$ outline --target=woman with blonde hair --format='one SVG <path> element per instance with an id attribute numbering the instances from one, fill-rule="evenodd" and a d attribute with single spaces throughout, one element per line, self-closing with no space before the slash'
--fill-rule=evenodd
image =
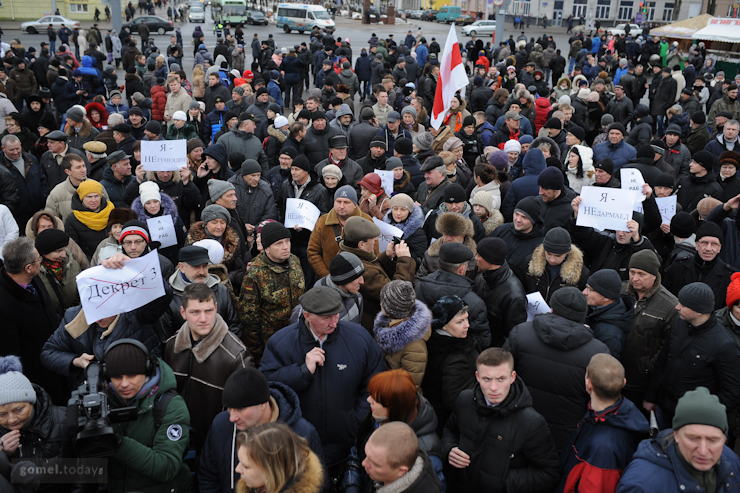
<path id="1" fill-rule="evenodd" d="M 202 101 L 204 97 L 205 93 L 206 86 L 205 79 L 205 73 L 204 68 L 202 64 L 197 64 L 193 70 L 191 83 L 192 83 L 193 98 L 194 98 L 198 101 Z"/>
<path id="2" fill-rule="evenodd" d="M 246 432 L 240 432 L 237 439 L 239 463 L 235 470 L 241 477 L 237 485 L 237 493 L 317 493 L 322 491 L 324 473 L 319 459 L 310 449 L 305 439 L 298 436 L 286 425 L 278 422 L 261 425 Z"/>
<path id="3" fill-rule="evenodd" d="M 157 77 L 167 78 L 168 74 L 168 69 L 163 55 L 158 55 L 155 60 L 156 64 L 155 69 L 156 78 Z"/>

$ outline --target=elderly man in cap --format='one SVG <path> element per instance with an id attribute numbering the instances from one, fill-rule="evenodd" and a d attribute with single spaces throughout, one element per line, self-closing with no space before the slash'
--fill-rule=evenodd
<path id="1" fill-rule="evenodd" d="M 243 327 L 242 339 L 254 355 L 256 362 L 261 358 L 267 341 L 275 332 L 289 324 L 291 313 L 306 288 L 303 272 L 298 258 L 291 253 L 290 231 L 278 222 L 270 222 L 262 227 L 260 236 L 262 251 L 252 262 L 243 279 L 239 297 L 238 308 Z"/>
<path id="2" fill-rule="evenodd" d="M 740 362 L 740 350 L 731 335 L 715 316 L 715 296 L 710 287 L 701 282 L 694 282 L 684 286 L 678 293 L 678 317 L 674 321 L 667 339 L 662 346 L 658 354 L 643 405 L 647 411 L 656 411 L 660 429 L 668 428 L 677 411 L 677 401 L 688 391 L 702 385 L 719 396 L 720 401 L 729 409 L 735 409 L 740 403 L 740 377 L 736 371 Z"/>
<path id="3" fill-rule="evenodd" d="M 255 227 L 264 220 L 271 219 L 277 219 L 277 208 L 271 187 L 267 181 L 261 179 L 262 173 L 262 168 L 256 160 L 247 158 L 241 166 L 239 173 L 229 178 L 228 182 L 234 185 L 236 198 L 236 212 L 245 226 L 247 234 L 251 237 L 255 237 Z"/>
<path id="4" fill-rule="evenodd" d="M 213 420 L 223 409 L 221 403 L 223 390 L 229 376 L 240 369 L 254 366 L 251 354 L 236 334 L 232 334 L 226 321 L 219 315 L 216 295 L 210 287 L 202 283 L 191 283 L 180 294 L 179 307 L 182 323 L 175 334 L 168 339 L 163 354 L 163 358 L 175 373 L 178 393 L 182 396 L 186 403 L 191 416 L 196 454 L 200 452 L 206 439 L 207 434 Z"/>
<path id="5" fill-rule="evenodd" d="M 439 270 L 419 279 L 415 289 L 418 300 L 424 303 L 431 309 L 439 299 L 448 294 L 453 293 L 460 297 L 468 306 L 470 326 L 470 336 L 476 340 L 480 348 L 485 348 L 491 346 L 491 334 L 487 314 L 488 310 L 485 303 L 473 289 L 473 280 L 466 276 L 468 264 L 475 256 L 471 249 L 460 243 L 443 243 L 439 251 Z"/>
<path id="6" fill-rule="evenodd" d="M 181 313 L 183 294 L 188 286 L 198 283 L 204 284 L 213 291 L 215 297 L 216 311 L 232 333 L 240 336 L 242 332 L 241 323 L 235 302 L 229 290 L 215 274 L 209 273 L 208 269 L 210 262 L 208 250 L 200 246 L 189 245 L 181 248 L 179 252 L 179 260 L 176 271 L 167 279 L 173 290 L 173 297 L 168 310 L 163 314 L 158 323 L 158 335 L 163 343 L 180 329 L 185 320 Z"/>
<path id="7" fill-rule="evenodd" d="M 63 221 L 72 211 L 71 201 L 73 195 L 76 194 L 77 188 L 81 183 L 87 179 L 87 167 L 85 161 L 76 153 L 69 152 L 62 160 L 60 167 L 66 175 L 67 178 L 52 189 L 46 200 L 46 209 L 52 212 Z M 107 190 L 104 187 L 102 195 L 107 201 L 109 198 Z"/>
<path id="8" fill-rule="evenodd" d="M 385 169 L 387 159 L 386 152 L 386 143 L 381 139 L 375 138 L 373 133 L 372 140 L 368 143 L 369 149 L 368 153 L 367 148 L 361 152 L 367 153 L 364 156 L 357 160 L 357 162 L 365 174 L 374 172 L 375 169 Z M 353 139 L 351 135 L 349 139 Z"/>
<path id="9" fill-rule="evenodd" d="M 365 267 L 361 259 L 353 253 L 342 251 L 330 262 L 330 274 L 318 280 L 314 286 L 325 286 L 335 289 L 342 297 L 344 305 L 339 320 L 361 324 L 364 306 L 364 300 L 360 290 L 364 282 Z M 291 323 L 297 323 L 304 310 L 300 303 L 293 311 L 291 318 Z"/>
<path id="10" fill-rule="evenodd" d="M 364 310 L 362 320 L 362 324 L 368 331 L 372 330 L 374 318 L 381 311 L 380 302 L 380 294 L 382 287 L 392 280 L 401 280 L 413 282 L 416 269 L 416 261 L 412 258 L 407 244 L 402 240 L 398 245 L 391 241 L 384 251 L 377 255 L 378 246 L 379 228 L 371 219 L 363 217 L 351 217 L 347 220 L 344 230 L 343 238 L 339 246 L 341 251 L 354 254 L 361 260 L 365 268 L 364 281 L 360 288 L 364 301 Z"/>
<path id="11" fill-rule="evenodd" d="M 470 220 L 473 224 L 475 234 L 474 239 L 477 243 L 485 237 L 485 230 L 481 221 L 477 219 L 473 210 L 472 206 L 468 203 L 466 193 L 462 186 L 456 183 L 452 183 L 451 185 L 446 187 L 443 194 L 443 202 L 437 209 L 433 210 L 426 216 L 423 227 L 429 241 L 440 238 L 441 234 L 436 228 L 436 221 L 440 215 L 446 212 L 452 212 Z"/>
<path id="12" fill-rule="evenodd" d="M 126 154 L 124 151 L 120 150 L 111 154 L 107 159 L 108 165 L 103 174 L 104 177 L 101 183 L 106 190 L 111 202 L 117 207 L 127 207 L 131 204 L 125 204 L 124 197 L 126 187 L 135 177 L 132 175 L 130 158 L 133 156 Z"/>
<path id="13" fill-rule="evenodd" d="M 678 400 L 670 428 L 662 431 L 655 437 L 641 442 L 631 462 L 624 472 L 616 489 L 616 493 L 644 493 L 656 491 L 734 491 L 738 488 L 736 479 L 740 473 L 740 459 L 726 444 L 728 432 L 727 407 L 705 387 L 700 386 L 687 392 Z"/>
<path id="14" fill-rule="evenodd" d="M 628 163 L 633 161 L 636 157 L 636 149 L 625 141 L 626 128 L 621 122 L 614 122 L 608 127 L 607 136 L 608 141 L 597 144 L 593 149 L 593 160 L 597 162 L 605 158 L 611 158 L 614 165 L 615 170 Z"/>
<path id="15" fill-rule="evenodd" d="M 261 168 L 262 176 L 266 176 L 269 169 L 267 157 L 260 140 L 254 135 L 256 130 L 256 117 L 250 113 L 242 113 L 239 117 L 236 127 L 218 139 L 218 144 L 222 145 L 225 150 L 227 156 L 237 153 L 242 154 L 247 159 L 252 159 L 258 162 Z"/>
<path id="16" fill-rule="evenodd" d="M 98 181 L 102 180 L 104 170 L 107 164 L 108 147 L 106 143 L 100 140 L 88 142 L 83 146 L 86 159 L 89 164 L 89 169 L 88 176 L 92 179 Z M 112 147 L 109 153 L 116 152 L 117 143 L 111 137 Z"/>
<path id="17" fill-rule="evenodd" d="M 323 111 L 318 110 L 312 113 L 312 124 L 306 131 L 305 137 L 303 141 L 305 146 L 305 152 L 311 164 L 315 165 L 329 158 L 331 148 L 330 141 L 335 136 L 342 135 L 340 131 L 335 128 L 329 126 L 326 115 Z M 358 181 L 362 176 L 361 174 Z"/>
<path id="18" fill-rule="evenodd" d="M 126 154 L 133 155 L 133 145 L 136 140 L 132 135 L 132 126 L 126 123 L 121 123 L 113 127 L 113 138 L 117 144 L 117 150 L 123 151 Z"/>
<path id="19" fill-rule="evenodd" d="M 349 137 L 350 157 L 358 161 L 362 158 L 366 156 L 368 147 L 373 147 L 369 145 L 374 139 L 379 127 L 377 119 L 372 109 L 373 108 L 363 107 L 360 113 L 361 118 L 359 122 L 353 127 Z M 367 173 L 367 168 L 363 168 L 364 172 Z"/>
<path id="20" fill-rule="evenodd" d="M 446 189 L 453 184 L 447 177 L 446 167 L 442 158 L 438 156 L 431 156 L 422 164 L 420 170 L 424 175 L 424 182 L 419 185 L 416 196 L 416 204 L 420 206 L 425 214 L 432 210 L 437 209 L 443 202 Z"/>
<path id="21" fill-rule="evenodd" d="M 329 264 L 340 250 L 339 246 L 344 236 L 344 230 L 347 220 L 351 217 L 356 216 L 363 217 L 369 221 L 373 220 L 366 214 L 362 213 L 358 205 L 357 193 L 351 185 L 344 185 L 336 190 L 334 194 L 333 208 L 327 213 L 319 217 L 311 234 L 307 249 L 308 259 L 316 276 L 320 278 L 329 274 Z M 375 253 L 379 253 L 376 246 Z"/>
<path id="22" fill-rule="evenodd" d="M 395 111 L 390 111 L 387 116 L 387 124 L 381 127 L 374 137 L 374 140 L 380 140 L 386 143 L 386 157 L 388 158 L 394 156 L 394 147 L 395 141 L 403 137 L 412 140 L 411 132 L 401 126 L 401 117 L 399 113 Z"/>
<path id="23" fill-rule="evenodd" d="M 67 124 L 63 132 L 68 136 L 68 145 L 71 147 L 81 151 L 85 143 L 94 140 L 100 131 L 92 126 L 90 122 L 84 115 L 83 110 L 77 107 L 72 107 L 66 112 Z"/>
<path id="24" fill-rule="evenodd" d="M 592 330 L 595 337 L 608 346 L 610 354 L 616 358 L 621 358 L 627 335 L 631 331 L 634 317 L 633 302 L 629 296 L 621 295 L 622 281 L 618 273 L 612 269 L 602 269 L 591 274 L 588 278 L 586 288 L 582 291 L 586 297 L 589 308 L 586 323 Z"/>
<path id="25" fill-rule="evenodd" d="M 634 314 L 631 330 L 626 335 L 621 360 L 624 366 L 627 383 L 623 390 L 624 395 L 639 406 L 644 399 L 655 359 L 662 344 L 669 336 L 671 325 L 676 317 L 678 300 L 662 283 L 659 257 L 651 250 L 642 250 L 631 257 L 629 264 L 629 278 L 622 286 L 622 293 L 631 296 L 635 301 L 633 308 Z"/>
<path id="26" fill-rule="evenodd" d="M 604 343 L 595 338 L 591 329 L 583 324 L 588 308 L 586 298 L 577 288 L 569 286 L 556 291 L 550 299 L 551 313 L 536 315 L 532 321 L 522 323 L 512 329 L 503 347 L 513 353 L 517 373 L 526 383 L 531 394 L 534 409 L 545 417 L 558 452 L 562 452 L 578 422 L 583 416 L 588 400 L 583 388 L 586 369 L 592 357 L 599 353 L 608 353 L 608 348 Z"/>
<path id="27" fill-rule="evenodd" d="M 267 378 L 259 370 L 248 367 L 236 371 L 230 375 L 223 388 L 219 402 L 225 410 L 216 416 L 210 428 L 200 455 L 197 476 L 200 493 L 215 493 L 234 492 L 240 475 L 234 471 L 239 463 L 237 437 L 240 432 L 246 432 L 260 425 L 277 422 L 285 423 L 299 436 L 305 439 L 314 453 L 323 459 L 323 450 L 320 438 L 313 425 L 303 418 L 297 393 L 289 387 L 276 381 L 268 383 Z"/>
<path id="28" fill-rule="evenodd" d="M 332 164 L 339 167 L 348 184 L 355 184 L 362 180 L 364 175 L 362 167 L 355 161 L 348 157 L 348 139 L 343 135 L 334 135 L 329 140 L 329 157 L 317 163 L 314 170 L 320 177 L 325 166 Z"/>
<path id="29" fill-rule="evenodd" d="M 89 164 L 83 151 L 69 146 L 67 142 L 68 138 L 64 132 L 58 130 L 54 130 L 46 135 L 48 149 L 41 157 L 39 164 L 43 169 L 47 177 L 47 184 L 50 190 L 54 188 L 65 180 L 66 177 L 61 166 L 62 160 L 67 154 L 74 154 L 81 157 L 87 167 Z"/>
<path id="30" fill-rule="evenodd" d="M 35 157 L 23 151 L 21 141 L 16 135 L 9 134 L 4 136 L 0 142 L 2 146 L 2 153 L 1 157 L 4 170 L 8 172 L 2 174 L 4 198 L 12 209 L 13 215 L 19 226 L 23 227 L 30 218 L 39 210 L 43 208 L 48 192 L 46 175 L 38 164 Z"/>
<path id="31" fill-rule="evenodd" d="M 383 370 L 383 354 L 370 334 L 362 326 L 349 322 L 339 321 L 339 314 L 344 306 L 341 296 L 332 288 L 319 286 L 313 288 L 299 298 L 304 311 L 299 321 L 280 330 L 269 339 L 260 368 L 268 380 L 283 383 L 295 391 L 300 399 L 303 416 L 315 426 L 323 445 L 326 465 L 330 476 L 336 479 L 344 470 L 347 457 L 355 441 L 359 425 L 369 412 L 367 385 L 371 377 Z M 333 389 L 328 394 L 325 389 Z"/>

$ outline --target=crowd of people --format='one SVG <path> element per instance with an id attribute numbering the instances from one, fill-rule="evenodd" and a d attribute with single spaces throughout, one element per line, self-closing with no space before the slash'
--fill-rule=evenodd
<path id="1" fill-rule="evenodd" d="M 51 29 L 39 53 L 15 40 L 4 48 L 0 73 L 0 246 L 0 313 L 4 343 L 0 350 L 0 480 L 21 491 L 11 460 L 48 460 L 79 455 L 84 448 L 66 423 L 66 404 L 93 364 L 104 364 L 104 386 L 111 408 L 137 407 L 135 420 L 111 424 L 116 443 L 109 450 L 108 491 L 404 492 L 740 491 L 740 460 L 733 451 L 740 431 L 740 208 L 739 75 L 725 76 L 701 42 L 687 50 L 650 36 L 574 35 L 561 53 L 551 36 L 512 38 L 494 47 L 474 37 L 460 48 L 471 80 L 452 100 L 438 129 L 429 120 L 440 76 L 440 44 L 410 30 L 401 42 L 372 36 L 359 51 L 348 38 L 314 31 L 310 43 L 281 47 L 255 34 L 246 53 L 242 29 L 225 25 L 211 48 L 198 26 L 193 34 L 194 67 L 186 73 L 179 30 L 161 52 L 146 30 L 76 33 Z M 92 266 L 113 270 L 156 250 L 165 294 L 139 307 L 88 324 L 76 284 L 76 276 Z M 635 212 L 623 231 L 603 231 L 577 223 L 583 187 L 621 188 L 621 169 L 642 174 L 642 212 Z M 185 140 L 188 166 L 176 171 L 146 171 L 140 141 Z M 296 204 L 310 203 L 320 214 L 313 227 L 294 226 Z M 178 241 L 163 247 L 150 221 L 170 221 Z M 528 294 L 539 293 L 548 311 L 528 318 Z M 676 212 L 666 220 L 657 200 L 676 196 Z M 39 491 L 71 491 L 78 486 L 41 483 Z M 127 72 L 122 86 L 114 71 L 120 64 Z"/>

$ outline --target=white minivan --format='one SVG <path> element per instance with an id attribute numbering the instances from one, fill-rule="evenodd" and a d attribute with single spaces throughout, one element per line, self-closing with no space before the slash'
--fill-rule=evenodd
<path id="1" fill-rule="evenodd" d="M 315 26 L 327 33 L 333 33 L 335 29 L 335 24 L 330 15 L 325 8 L 319 5 L 297 4 L 279 4 L 277 14 L 277 27 L 282 28 L 287 34 L 296 29 L 300 34 L 310 30 Z"/>

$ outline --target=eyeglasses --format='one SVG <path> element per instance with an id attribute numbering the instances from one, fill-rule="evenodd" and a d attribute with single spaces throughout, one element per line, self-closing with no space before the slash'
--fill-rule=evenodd
<path id="1" fill-rule="evenodd" d="M 125 247 L 129 247 L 133 245 L 140 246 L 145 243 L 145 240 L 133 240 L 131 241 L 125 241 L 121 244 Z"/>
<path id="2" fill-rule="evenodd" d="M 27 264 L 25 265 L 31 265 L 42 262 L 43 261 L 43 257 L 39 256 L 37 260 L 34 261 Z"/>

